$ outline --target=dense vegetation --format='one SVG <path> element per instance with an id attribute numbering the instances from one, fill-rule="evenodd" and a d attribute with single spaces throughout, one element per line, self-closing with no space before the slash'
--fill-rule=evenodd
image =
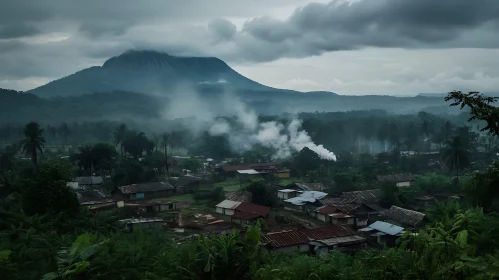
<path id="1" fill-rule="evenodd" d="M 357 111 L 358 119 L 347 113 L 315 114 L 309 119 L 317 128 L 304 124 L 318 142 L 324 126 L 338 127 L 338 123 L 344 122 L 342 134 L 356 133 L 367 139 L 379 137 L 372 131 L 380 131 L 395 124 L 399 136 L 379 136 L 390 142 L 385 151 L 376 155 L 355 151 L 356 147 L 343 144 L 344 152 L 338 154 L 338 163 L 321 160 L 306 148 L 285 163 L 295 175 L 310 181 L 323 181 L 331 193 L 366 188 L 376 174 L 403 171 L 417 172 L 416 188 L 429 193 L 446 192 L 463 194 L 465 201 L 461 204 L 456 202 L 440 203 L 427 211 L 429 226 L 415 234 L 408 232 L 401 238 L 396 247 L 350 254 L 334 252 L 323 258 L 305 255 L 273 255 L 266 252 L 258 241 L 264 227 L 257 224 L 249 227 L 243 235 L 236 231 L 225 235 L 204 236 L 180 245 L 173 243 L 168 233 L 151 231 L 121 232 L 116 221 L 125 214 L 117 210 L 102 212 L 95 216 L 79 205 L 75 195 L 65 184 L 73 175 L 96 173 L 110 176 L 113 185 L 157 180 L 169 172 L 166 164 L 169 153 L 181 148 L 193 151 L 182 133 L 171 133 L 155 137 L 134 131 L 126 126 L 114 126 L 106 143 L 94 143 L 72 150 L 50 152 L 45 148 L 52 141 L 80 144 L 72 126 L 63 127 L 61 136 L 50 137 L 48 125 L 45 130 L 35 123 L 26 124 L 22 137 L 3 148 L 0 154 L 0 183 L 11 194 L 0 201 L 0 275 L 6 279 L 494 279 L 499 278 L 499 191 L 499 168 L 491 151 L 497 148 L 494 141 L 482 143 L 473 139 L 480 129 L 458 129 L 464 124 L 431 115 L 393 117 L 383 114 L 376 118 L 369 112 L 364 118 Z M 472 107 L 471 116 L 485 129 L 483 137 L 497 138 L 497 109 L 476 95 L 456 92 L 449 96 L 458 103 Z M 410 205 L 412 199 L 406 194 L 385 185 L 383 198 L 388 205 Z M 263 183 L 253 183 L 247 189 L 258 196 L 261 204 L 273 204 Z M 267 157 L 267 150 L 257 147 L 247 153 L 241 161 Z M 441 149 L 441 155 L 426 154 L 425 138 L 430 138 Z M 400 149 L 416 149 L 417 154 L 410 157 L 401 156 Z M 215 190 L 206 198 L 220 200 L 220 190 Z M 183 163 L 191 169 L 199 168 L 199 161 Z M 368 119 L 374 119 L 370 126 L 355 127 Z M 56 153 L 64 154 L 71 153 L 70 157 L 54 157 Z M 210 153 L 216 154 L 218 144 L 214 144 Z M 30 160 L 20 158 L 18 153 L 24 153 Z M 472 154 L 472 150 L 482 150 L 487 152 Z M 406 133 L 414 133 L 415 140 Z M 394 132 L 389 128 L 386 135 Z"/>

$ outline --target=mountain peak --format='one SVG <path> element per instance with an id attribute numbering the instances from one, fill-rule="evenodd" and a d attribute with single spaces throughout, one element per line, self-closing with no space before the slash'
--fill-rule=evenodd
<path id="1" fill-rule="evenodd" d="M 194 57 L 174 56 L 164 52 L 152 50 L 130 50 L 109 59 L 100 67 L 98 66 L 85 69 L 76 73 L 30 91 L 44 97 L 55 96 L 81 95 L 85 93 L 119 91 L 141 92 L 145 93 L 162 92 L 169 93 L 178 85 L 190 85 L 204 87 L 222 87 L 234 89 L 253 90 L 267 90 L 268 88 L 241 75 L 235 71 L 223 61 L 214 57 Z"/>

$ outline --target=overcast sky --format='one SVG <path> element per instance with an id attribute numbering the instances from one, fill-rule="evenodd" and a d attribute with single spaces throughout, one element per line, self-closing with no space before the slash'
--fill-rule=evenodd
<path id="1" fill-rule="evenodd" d="M 103 0 L 32 0 L 12 1 L 4 0 L 0 10 L 0 87 L 27 90 L 91 66 L 100 65 L 107 59 L 130 49 L 155 49 L 175 55 L 217 56 L 247 77 L 270 86 L 306 91 L 326 90 L 344 94 L 416 94 L 422 92 L 447 92 L 453 89 L 499 92 L 499 0 L 359 0 L 317 1 L 295 0 Z"/>

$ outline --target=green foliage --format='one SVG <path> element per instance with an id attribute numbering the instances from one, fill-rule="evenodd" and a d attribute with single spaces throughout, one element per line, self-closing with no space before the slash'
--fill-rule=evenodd
<path id="1" fill-rule="evenodd" d="M 486 171 L 482 172 L 477 172 L 473 174 L 471 179 L 465 182 L 463 188 L 463 192 L 465 196 L 469 203 L 473 205 L 477 205 L 483 207 L 485 210 L 490 211 L 494 210 L 499 212 L 499 207 L 498 203 L 499 197 L 499 162 L 494 162 Z"/>
<path id="2" fill-rule="evenodd" d="M 265 181 L 257 181 L 250 184 L 246 189 L 248 191 L 252 194 L 252 202 L 256 204 L 268 206 L 273 206 L 277 204 L 277 188 L 273 185 L 269 185 L 269 183 Z"/>
<path id="3" fill-rule="evenodd" d="M 415 178 L 414 186 L 423 191 L 427 193 L 433 194 L 442 192 L 447 191 L 452 191 L 454 184 L 452 180 L 447 176 L 434 173 L 430 173 L 423 175 L 416 175 Z"/>
<path id="4" fill-rule="evenodd" d="M 202 168 L 203 165 L 202 164 L 199 160 L 195 159 L 191 158 L 193 159 L 188 159 L 181 162 L 180 166 L 183 170 L 184 169 L 190 170 L 195 172 Z"/>
<path id="5" fill-rule="evenodd" d="M 36 178 L 25 180 L 24 185 L 21 190 L 21 200 L 24 211 L 30 214 L 40 214 L 48 212 L 63 213 L 73 216 L 77 214 L 79 210 L 79 203 L 74 192 L 65 185 L 71 179 L 71 168 L 69 164 L 62 160 L 54 159 L 43 163 Z"/>

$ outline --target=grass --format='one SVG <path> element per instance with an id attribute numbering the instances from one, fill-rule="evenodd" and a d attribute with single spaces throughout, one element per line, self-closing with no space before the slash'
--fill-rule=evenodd
<path id="1" fill-rule="evenodd" d="M 284 185 L 283 186 L 293 183 L 297 182 L 296 181 L 295 179 L 280 179 L 279 181 L 280 185 Z"/>

